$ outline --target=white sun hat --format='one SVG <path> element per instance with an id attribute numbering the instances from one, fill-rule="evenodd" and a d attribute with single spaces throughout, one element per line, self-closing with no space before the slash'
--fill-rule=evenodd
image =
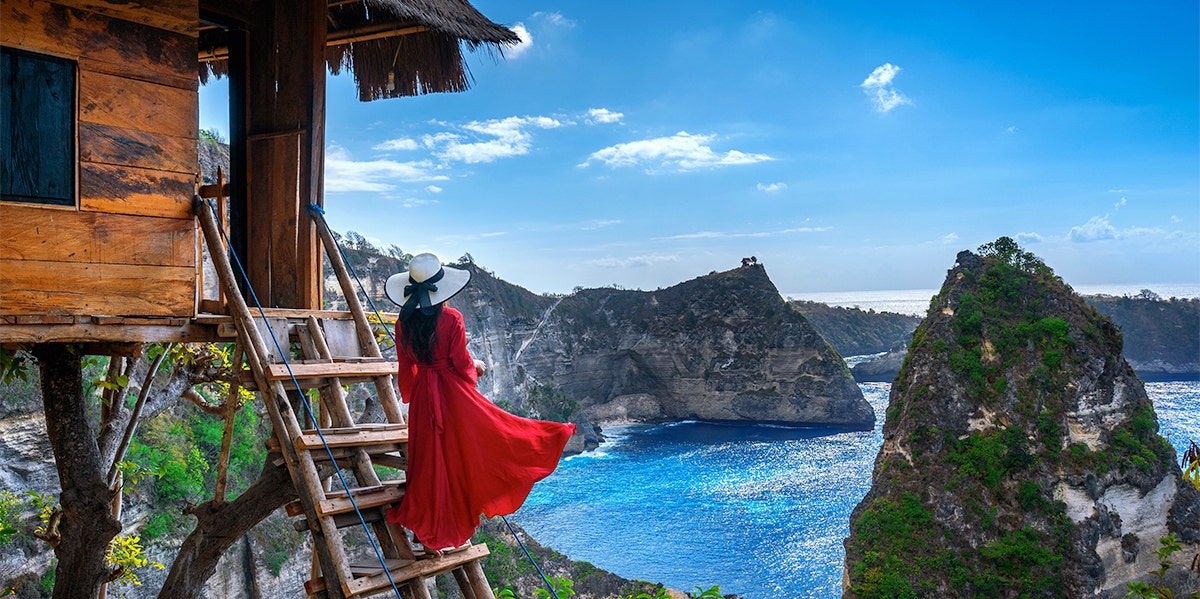
<path id="1" fill-rule="evenodd" d="M 385 293 L 389 300 L 401 306 L 400 318 L 405 321 L 415 309 L 420 308 L 424 314 L 431 314 L 433 307 L 448 300 L 462 290 L 470 280 L 471 275 L 469 271 L 451 267 L 444 267 L 436 255 L 429 253 L 422 253 L 413 257 L 409 264 L 408 270 L 393 275 L 385 282 Z"/>

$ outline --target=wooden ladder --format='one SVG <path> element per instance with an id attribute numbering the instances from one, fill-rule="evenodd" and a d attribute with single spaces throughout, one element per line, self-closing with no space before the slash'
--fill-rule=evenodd
<path id="1" fill-rule="evenodd" d="M 297 530 L 309 532 L 314 542 L 313 578 L 304 585 L 309 597 L 347 599 L 393 593 L 393 582 L 406 599 L 430 599 L 425 579 L 452 572 L 465 599 L 495 599 L 479 561 L 490 553 L 486 545 L 467 545 L 437 557 L 415 549 L 403 527 L 387 522 L 383 512 L 404 497 L 404 481 L 380 481 L 374 465 L 403 469 L 407 452 L 408 431 L 393 380 L 398 364 L 385 360 L 330 232 L 316 219 L 317 227 L 348 304 L 351 320 L 318 311 L 274 310 L 264 318 L 253 316 L 239 289 L 215 218 L 207 203 L 197 197 L 196 210 L 236 331 L 235 363 L 245 362 L 250 369 L 241 384 L 259 392 L 270 416 L 275 438 L 267 440 L 271 459 L 281 460 L 288 470 L 299 499 L 285 507 Z M 388 422 L 380 424 L 357 424 L 348 406 L 343 386 L 361 383 L 373 384 Z M 355 561 L 348 554 L 343 534 L 368 525 L 383 559 L 375 552 Z M 319 410 L 304 409 L 305 392 L 314 389 L 319 391 Z M 294 342 L 299 345 L 301 357 L 289 355 Z M 343 480 L 352 488 L 346 491 L 332 481 Z M 338 470 L 354 475 L 339 480 Z"/>

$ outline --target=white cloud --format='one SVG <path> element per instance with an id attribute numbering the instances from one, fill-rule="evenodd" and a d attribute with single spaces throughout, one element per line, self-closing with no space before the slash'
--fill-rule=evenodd
<path id="1" fill-rule="evenodd" d="M 956 233 L 952 232 L 948 234 L 943 236 L 939 240 L 941 244 L 948 245 L 953 244 L 959 240 L 959 237 Z"/>
<path id="2" fill-rule="evenodd" d="M 612 268 L 648 267 L 657 264 L 679 262 L 680 257 L 672 255 L 647 255 L 643 256 L 635 256 L 624 258 L 616 258 L 612 257 L 590 260 L 585 263 L 589 265 Z"/>
<path id="3" fill-rule="evenodd" d="M 1090 242 L 1094 241 L 1116 239 L 1117 237 L 1117 232 L 1108 219 L 1107 215 L 1103 217 L 1094 216 L 1085 224 L 1071 228 L 1067 236 L 1070 241 L 1077 242 Z"/>
<path id="4" fill-rule="evenodd" d="M 425 190 L 431 193 L 440 193 L 444 190 L 442 187 L 435 185 L 430 185 L 425 188 Z"/>
<path id="5" fill-rule="evenodd" d="M 1015 126 L 1010 126 L 1005 129 L 1006 134 L 1015 134 L 1018 130 L 1019 129 Z"/>
<path id="6" fill-rule="evenodd" d="M 719 153 L 713 150 L 709 144 L 717 138 L 713 135 L 693 135 L 682 131 L 674 135 L 619 144 L 598 150 L 579 166 L 586 167 L 593 161 L 600 161 L 613 168 L 620 167 L 642 166 L 648 174 L 658 170 L 689 171 L 755 163 L 774 159 L 766 154 L 747 153 L 736 150 Z"/>
<path id="7" fill-rule="evenodd" d="M 1015 235 L 1015 240 L 1020 244 L 1041 243 L 1044 239 L 1040 234 L 1033 232 L 1022 232 Z"/>
<path id="8" fill-rule="evenodd" d="M 560 12 L 549 12 L 539 11 L 532 14 L 531 18 L 541 20 L 547 24 L 555 27 L 568 28 L 574 28 L 575 22 L 566 18 Z"/>
<path id="9" fill-rule="evenodd" d="M 1120 200 L 1114 204 L 1114 210 L 1118 210 L 1122 207 L 1127 206 L 1127 201 L 1126 197 L 1122 196 Z"/>
<path id="10" fill-rule="evenodd" d="M 1183 222 L 1181 221 L 1183 220 L 1173 214 L 1170 218 L 1170 222 L 1176 224 Z"/>
<path id="11" fill-rule="evenodd" d="M 396 182 L 407 183 L 447 180 L 449 177 L 437 173 L 437 167 L 430 161 L 419 161 L 401 162 L 386 160 L 354 161 L 346 149 L 332 144 L 327 150 L 325 162 L 325 190 L 331 192 L 369 191 L 382 192 L 393 190 Z"/>
<path id="12" fill-rule="evenodd" d="M 513 117 L 483 121 L 473 121 L 463 126 L 464 129 L 483 137 L 492 138 L 481 141 L 462 141 L 464 136 L 447 132 L 426 136 L 422 139 L 427 147 L 435 148 L 434 155 L 445 161 L 457 161 L 467 163 L 487 163 L 502 158 L 528 154 L 532 143 L 532 135 L 527 129 L 532 128 L 552 129 L 563 125 L 560 121 L 547 117 Z"/>
<path id="13" fill-rule="evenodd" d="M 767 193 L 775 193 L 787 189 L 786 183 L 780 182 L 765 184 L 760 182 L 756 185 L 757 190 Z"/>
<path id="14" fill-rule="evenodd" d="M 516 59 L 523 55 L 532 47 L 533 41 L 533 37 L 523 23 L 516 23 L 510 29 L 518 36 L 519 40 L 517 43 L 506 46 L 503 50 L 504 56 L 511 59 Z"/>
<path id="15" fill-rule="evenodd" d="M 871 74 L 859 85 L 870 99 L 876 111 L 885 113 L 902 104 L 912 104 L 911 100 L 893 88 L 892 84 L 895 77 L 900 72 L 901 68 L 890 63 L 886 63 L 873 70 Z"/>
<path id="16" fill-rule="evenodd" d="M 619 123 L 623 118 L 623 113 L 611 111 L 606 108 L 593 108 L 588 110 L 585 117 L 588 124 L 604 124 Z"/>
<path id="17" fill-rule="evenodd" d="M 381 151 L 415 150 L 419 147 L 416 140 L 409 138 L 397 138 L 399 139 L 388 140 L 373 147 L 374 150 Z"/>

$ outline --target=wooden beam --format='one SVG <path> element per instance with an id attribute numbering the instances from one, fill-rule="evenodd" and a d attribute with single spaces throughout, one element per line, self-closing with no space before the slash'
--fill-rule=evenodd
<path id="1" fill-rule="evenodd" d="M 330 32 L 326 43 L 327 47 L 331 47 L 353 43 L 402 36 L 431 31 L 429 27 L 422 25 L 416 25 L 393 23 L 392 24 L 378 25 L 334 31 Z M 199 53 L 198 58 L 200 62 L 214 62 L 226 60 L 229 56 L 229 49 L 217 47 L 210 51 L 203 51 Z"/>
<path id="2" fill-rule="evenodd" d="M 216 341 L 215 328 L 196 324 L 191 322 L 182 326 L 162 325 L 141 325 L 119 326 L 101 325 L 86 323 L 53 325 L 39 324 L 0 324 L 0 343 L 17 345 L 47 343 L 82 343 L 93 342 L 116 343 L 206 342 Z"/>

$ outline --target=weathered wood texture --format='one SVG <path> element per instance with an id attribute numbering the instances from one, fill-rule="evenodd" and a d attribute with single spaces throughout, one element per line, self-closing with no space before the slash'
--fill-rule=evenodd
<path id="1" fill-rule="evenodd" d="M 151 316 L 190 316 L 194 309 L 195 268 L 188 267 L 152 266 L 116 264 L 76 263 L 54 261 L 0 260 L 0 304 L 6 314 L 64 313 L 69 314 Z"/>
<path id="2" fill-rule="evenodd" d="M 82 70 L 107 73 L 192 90 L 197 90 L 197 51 L 195 38 L 111 16 L 40 0 L 1 0 L 0 5 L 0 23 L 4 24 L 2 35 L 7 46 L 79 59 Z M 193 2 L 193 25 L 197 19 L 198 10 Z"/>
<path id="3" fill-rule="evenodd" d="M 83 163 L 80 167 L 80 209 L 86 211 L 192 220 L 191 200 L 195 182 L 194 176 L 186 173 L 173 173 L 126 166 Z"/>
<path id="4" fill-rule="evenodd" d="M 274 186 L 266 196 L 251 193 L 248 209 L 248 234 L 246 253 L 252 260 L 270 260 L 270 272 L 250 273 L 251 284 L 258 290 L 271 287 L 270 306 L 315 309 L 320 308 L 320 250 L 312 223 L 305 208 L 309 203 L 322 203 L 326 69 L 325 49 L 328 6 L 326 0 L 276 0 L 257 3 L 258 18 L 249 30 L 248 67 L 254 78 L 243 81 L 248 104 L 246 130 L 251 139 L 248 155 L 251 187 L 259 187 L 258 178 L 279 175 L 296 176 L 295 193 L 287 185 Z M 278 162 L 281 155 L 262 151 L 261 144 L 272 135 L 294 132 L 298 137 L 298 155 L 288 157 L 289 165 Z M 271 236 L 256 236 L 254 229 L 272 229 Z M 271 222 L 259 222 L 265 213 Z M 278 60 L 276 56 L 287 56 L 289 60 Z"/>
<path id="5" fill-rule="evenodd" d="M 194 267 L 196 263 L 194 223 L 189 220 L 150 218 L 48 209 L 0 203 L 0 260 L 20 261 L 25 260 L 120 264 L 154 266 Z"/>
<path id="6" fill-rule="evenodd" d="M 196 36 L 198 32 L 198 0 L 62 0 L 63 3 L 121 19 L 192 36 Z"/>
<path id="7" fill-rule="evenodd" d="M 297 224 L 300 217 L 299 178 L 300 133 L 292 133 L 251 140 L 249 157 L 255 173 L 250 182 L 250 193 L 247 255 L 245 260 L 248 276 L 258 299 L 264 306 L 275 307 L 306 308 L 295 303 L 297 291 Z"/>
<path id="8" fill-rule="evenodd" d="M 66 314 L 147 317 L 191 317 L 196 313 L 197 240 L 191 205 L 195 184 L 198 115 L 196 36 L 199 0 L 0 0 L 0 45 L 71 59 L 78 62 L 78 191 L 72 209 L 49 209 L 26 204 L 0 204 L 0 315 Z M 92 339 L 116 339 L 124 327 L 90 325 L 64 335 Z M 186 332 L 170 333 L 170 326 L 150 331 L 152 338 L 192 335 Z M 0 339 L 7 339 L 18 332 L 0 332 Z"/>

